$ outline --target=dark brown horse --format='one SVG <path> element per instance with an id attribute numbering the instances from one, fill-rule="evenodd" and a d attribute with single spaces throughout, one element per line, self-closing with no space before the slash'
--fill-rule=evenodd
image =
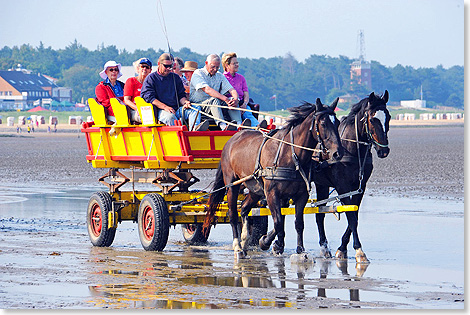
<path id="1" fill-rule="evenodd" d="M 387 135 L 389 128 L 390 115 L 386 105 L 389 97 L 387 89 L 382 97 L 377 96 L 373 93 L 353 106 L 349 115 L 341 120 L 338 129 L 344 149 L 344 156 L 339 160 L 314 162 L 315 166 L 312 168 L 311 175 L 316 187 L 317 201 L 327 200 L 329 193 L 329 187 L 334 187 L 339 195 L 345 195 L 341 200 L 342 204 L 360 206 L 366 188 L 366 184 L 371 175 L 373 169 L 371 147 L 374 147 L 379 158 L 385 158 L 389 155 L 388 139 Z M 353 247 L 356 251 L 356 262 L 369 262 L 362 249 L 358 234 L 358 211 L 352 212 L 346 212 L 348 226 L 342 238 L 342 242 L 336 253 L 336 257 L 340 259 L 347 259 L 347 247 L 351 234 L 353 235 Z M 319 241 L 322 254 L 326 257 L 332 257 L 329 249 L 324 227 L 324 220 L 325 214 L 316 214 L 316 221 L 319 233 Z M 347 197 L 350 192 L 354 193 Z"/>
<path id="2" fill-rule="evenodd" d="M 273 252 L 281 254 L 284 249 L 284 217 L 281 213 L 281 206 L 286 204 L 291 198 L 295 204 L 295 226 L 297 233 L 297 252 L 304 252 L 303 241 L 303 210 L 308 198 L 308 175 L 313 149 L 320 143 L 323 153 L 327 154 L 334 159 L 341 159 L 343 152 L 337 129 L 333 123 L 336 119 L 334 111 L 338 98 L 329 107 L 324 106 L 318 98 L 316 104 L 305 103 L 301 106 L 288 109 L 291 113 L 285 126 L 281 129 L 267 136 L 258 131 L 246 130 L 236 133 L 225 145 L 221 155 L 221 159 L 217 172 L 212 194 L 208 202 L 209 206 L 204 223 L 204 231 L 207 233 L 219 203 L 223 200 L 226 190 L 233 237 L 233 248 L 236 255 L 244 256 L 246 246 L 249 240 L 249 232 L 252 221 L 247 215 L 260 199 L 266 198 L 274 223 L 274 229 L 260 239 L 259 244 L 263 250 L 268 250 L 276 235 L 278 239 L 273 246 Z M 241 215 L 243 226 L 242 231 L 239 230 L 237 205 L 237 199 L 240 187 L 240 180 L 247 179 L 244 184 L 249 191 L 241 206 Z"/>

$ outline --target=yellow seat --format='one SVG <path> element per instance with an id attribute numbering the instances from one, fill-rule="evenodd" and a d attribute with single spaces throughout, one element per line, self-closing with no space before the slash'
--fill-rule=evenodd
<path id="1" fill-rule="evenodd" d="M 115 127 L 129 127 L 130 125 L 127 108 L 127 106 L 119 101 L 119 100 L 115 98 L 111 98 L 110 101 L 114 114 L 116 120 L 116 124 L 112 125 Z"/>
<path id="2" fill-rule="evenodd" d="M 142 125 L 146 126 L 150 126 L 161 125 L 156 120 L 155 115 L 154 108 L 153 104 L 150 104 L 146 102 L 143 98 L 139 97 L 135 97 L 134 101 L 135 101 L 140 116 L 142 121 Z"/>
<path id="3" fill-rule="evenodd" d="M 88 101 L 89 107 L 94 121 L 94 125 L 98 127 L 103 127 L 108 126 L 104 106 L 103 106 L 97 102 L 95 98 L 89 98 Z"/>

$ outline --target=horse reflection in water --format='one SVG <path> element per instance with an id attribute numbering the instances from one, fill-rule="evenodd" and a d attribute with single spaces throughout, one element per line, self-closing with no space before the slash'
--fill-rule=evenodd
<path id="1" fill-rule="evenodd" d="M 312 168 L 311 175 L 316 187 L 317 201 L 329 199 L 329 187 L 334 187 L 339 195 L 344 195 L 340 202 L 346 205 L 360 205 L 366 188 L 366 184 L 372 173 L 373 167 L 372 161 L 371 146 L 375 148 L 378 158 L 386 158 L 390 151 L 388 144 L 388 136 L 390 115 L 386 106 L 389 97 L 387 89 L 383 96 L 379 97 L 373 93 L 356 104 L 352 106 L 351 111 L 339 124 L 338 129 L 344 149 L 344 156 L 338 160 L 328 160 L 318 157 Z M 353 247 L 356 251 L 355 257 L 357 262 L 368 263 L 369 261 L 362 249 L 358 234 L 358 211 L 346 212 L 348 224 L 347 228 L 342 238 L 342 242 L 336 253 L 336 259 L 347 259 L 347 246 L 352 233 L 353 239 Z M 316 221 L 318 228 L 321 251 L 325 258 L 332 257 L 329 249 L 324 226 L 325 213 L 316 214 Z M 358 192 L 351 196 L 344 196 L 351 192 Z"/>
<path id="2" fill-rule="evenodd" d="M 334 124 L 336 120 L 334 112 L 338 99 L 330 106 L 324 106 L 318 98 L 316 104 L 305 103 L 300 106 L 288 109 L 291 113 L 284 128 L 277 130 L 267 138 L 262 132 L 251 130 L 243 130 L 231 137 L 222 150 L 220 163 L 217 172 L 211 195 L 208 202 L 209 208 L 202 228 L 207 236 L 219 204 L 227 191 L 228 212 L 233 236 L 233 249 L 236 257 L 243 258 L 246 254 L 246 248 L 249 243 L 252 221 L 248 214 L 259 201 L 265 197 L 273 219 L 274 229 L 260 239 L 259 244 L 262 250 L 268 250 L 272 242 L 277 238 L 273 245 L 273 253 L 278 254 L 283 254 L 285 244 L 284 217 L 281 213 L 281 206 L 286 205 L 291 198 L 295 205 L 295 228 L 297 232 L 297 254 L 305 252 L 303 241 L 303 231 L 304 227 L 303 210 L 308 200 L 308 188 L 310 184 L 307 179 L 310 166 L 313 148 L 320 144 L 323 152 L 333 159 L 340 159 L 344 153 L 339 138 L 338 131 Z M 239 215 L 237 209 L 237 199 L 242 179 L 244 185 L 249 191 L 242 203 L 240 213 L 243 226 L 241 231 L 239 225 Z"/>

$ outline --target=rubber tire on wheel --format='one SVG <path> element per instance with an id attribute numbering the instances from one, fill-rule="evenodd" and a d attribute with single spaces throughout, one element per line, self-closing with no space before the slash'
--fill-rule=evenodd
<path id="1" fill-rule="evenodd" d="M 196 224 L 183 224 L 182 227 L 183 236 L 186 242 L 190 244 L 204 243 L 208 242 L 206 237 L 204 237 L 202 230 L 203 230 L 202 225 L 202 223 L 198 223 Z"/>
<path id="2" fill-rule="evenodd" d="M 262 236 L 267 234 L 268 230 L 268 216 L 253 216 L 252 218 L 252 222 L 251 239 L 249 245 L 252 246 L 259 246 L 259 240 Z"/>
<path id="3" fill-rule="evenodd" d="M 87 211 L 87 226 L 88 234 L 92 244 L 99 247 L 107 247 L 111 245 L 114 239 L 116 231 L 116 228 L 108 228 L 108 213 L 112 211 L 112 197 L 108 192 L 100 191 L 94 193 L 89 200 Z"/>
<path id="4" fill-rule="evenodd" d="M 162 251 L 165 247 L 167 243 L 169 234 L 169 217 L 167 205 L 163 197 L 155 192 L 144 196 L 140 203 L 138 214 L 138 227 L 140 240 L 143 248 L 148 251 Z"/>

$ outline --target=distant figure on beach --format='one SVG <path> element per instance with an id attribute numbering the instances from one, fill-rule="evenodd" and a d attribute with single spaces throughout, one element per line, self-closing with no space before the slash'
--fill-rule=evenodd
<path id="1" fill-rule="evenodd" d="M 124 101 L 124 83 L 116 79 L 122 76 L 121 69 L 121 64 L 114 61 L 110 60 L 103 65 L 103 70 L 99 73 L 100 77 L 104 79 L 96 86 L 95 91 L 97 102 L 104 106 L 108 122 L 114 123 L 116 122 L 110 101 L 111 98 L 116 98 L 120 100 L 120 101 Z"/>
<path id="2" fill-rule="evenodd" d="M 132 77 L 127 80 L 124 87 L 124 103 L 129 107 L 130 111 L 130 115 L 129 115 L 131 123 L 141 123 L 141 119 L 139 115 L 137 107 L 135 103 L 134 98 L 141 95 L 142 84 L 146 77 L 151 73 L 152 69 L 152 62 L 147 58 L 141 58 L 133 63 L 135 69 L 138 74 L 136 77 Z"/>
<path id="3" fill-rule="evenodd" d="M 174 121 L 182 118 L 189 122 L 189 130 L 204 131 L 208 129 L 208 123 L 200 124 L 201 116 L 198 111 L 191 108 L 191 104 L 187 98 L 182 82 L 179 76 L 172 71 L 174 64 L 174 58 L 168 53 L 163 53 L 158 60 L 157 71 L 152 73 L 147 76 L 142 85 L 141 96 L 146 102 L 152 104 L 157 108 L 156 117 L 159 121 L 167 125 L 174 125 Z M 192 106 L 199 110 L 199 106 Z"/>
<path id="4" fill-rule="evenodd" d="M 191 103 L 203 103 L 202 110 L 207 113 L 212 115 L 221 130 L 237 130 L 236 126 L 230 125 L 224 122 L 224 118 L 222 108 L 210 105 L 224 106 L 228 108 L 228 113 L 233 124 L 241 125 L 241 113 L 237 110 L 230 110 L 229 107 L 238 107 L 238 93 L 230 84 L 224 75 L 218 71 L 220 64 L 220 58 L 217 54 L 212 54 L 207 56 L 204 67 L 196 70 L 191 77 L 190 86 L 190 99 Z M 224 95 L 228 93 L 232 96 L 230 98 Z"/>

